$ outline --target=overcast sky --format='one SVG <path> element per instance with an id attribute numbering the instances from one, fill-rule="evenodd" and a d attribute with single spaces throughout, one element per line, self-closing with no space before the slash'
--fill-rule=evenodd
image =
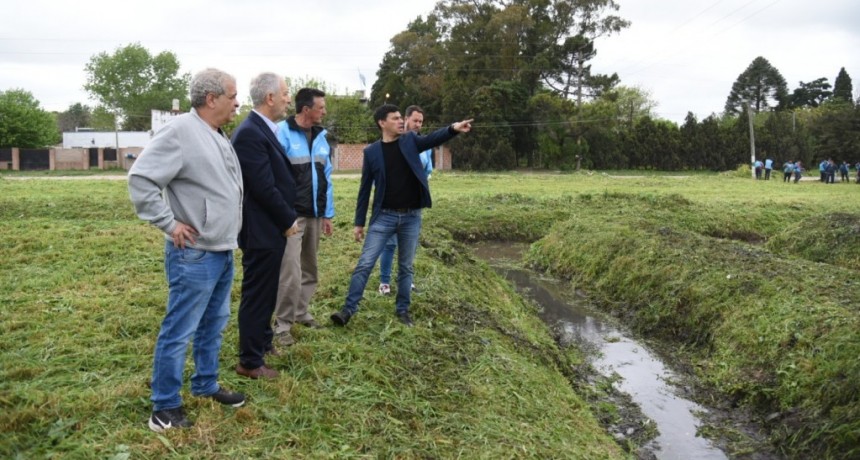
<path id="1" fill-rule="evenodd" d="M 404 29 L 410 21 L 433 10 L 436 0 L 386 1 L 319 0 L 311 2 L 256 0 L 245 2 L 218 0 L 151 0 L 142 2 L 92 1 L 0 0 L 3 16 L 0 32 L 0 90 L 23 88 L 33 93 L 45 109 L 61 111 L 77 101 L 94 105 L 82 88 L 86 79 L 84 67 L 92 55 L 138 41 L 154 54 L 163 50 L 175 51 L 185 71 L 193 73 L 209 66 L 221 68 L 237 76 L 241 100 L 246 100 L 250 77 L 262 71 L 273 71 L 294 77 L 315 77 L 331 84 L 341 93 L 362 89 L 359 72 L 366 77 L 368 93 L 391 37 Z M 860 91 L 860 0 L 617 0 L 621 7 L 618 14 L 632 22 L 631 27 L 614 36 L 598 39 L 593 71 L 604 73 L 618 72 L 623 84 L 648 90 L 657 102 L 657 115 L 680 123 L 689 110 L 701 118 L 721 112 L 733 82 L 755 57 L 763 56 L 782 73 L 792 91 L 801 82 L 827 77 L 832 84 L 842 66 L 853 78 L 856 98 Z"/>

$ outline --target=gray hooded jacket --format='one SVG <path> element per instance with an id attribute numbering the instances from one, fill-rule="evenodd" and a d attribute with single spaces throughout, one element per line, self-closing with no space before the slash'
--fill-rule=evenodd
<path id="1" fill-rule="evenodd" d="M 138 216 L 162 230 L 167 240 L 172 241 L 172 232 L 179 221 L 199 231 L 194 248 L 211 251 L 221 251 L 237 249 L 237 236 L 241 227 L 243 185 L 240 167 L 234 149 L 222 132 L 213 130 L 193 109 L 190 113 L 179 116 L 157 132 L 130 169 L 128 183 L 130 196 Z"/>

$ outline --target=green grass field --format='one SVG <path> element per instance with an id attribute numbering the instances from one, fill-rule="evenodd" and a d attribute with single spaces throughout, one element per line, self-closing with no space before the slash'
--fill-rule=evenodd
<path id="1" fill-rule="evenodd" d="M 618 177 L 582 173 L 558 175 L 436 173 L 433 178 L 434 207 L 427 211 L 416 267 L 422 290 L 412 305 L 417 328 L 404 330 L 393 318 L 393 299 L 377 297 L 373 277 L 360 313 L 346 329 L 297 330 L 299 343 L 271 363 L 283 373 L 276 382 L 247 381 L 235 375 L 237 333 L 235 313 L 224 334 L 222 383 L 249 395 L 249 404 L 235 411 L 183 394 L 196 427 L 159 436 L 146 428 L 152 351 L 165 304 L 161 234 L 134 217 L 123 181 L 0 181 L 0 363 L 0 458 L 156 458 L 168 454 L 190 458 L 251 458 L 271 456 L 297 458 L 622 458 L 629 456 L 601 430 L 587 404 L 567 376 L 582 359 L 575 349 L 559 349 L 531 307 L 482 263 L 472 257 L 462 242 L 486 239 L 533 242 L 529 262 L 588 289 L 594 299 L 642 333 L 676 346 L 713 392 L 773 418 L 773 441 L 791 458 L 817 454 L 836 459 L 860 455 L 860 382 L 857 271 L 860 267 L 860 215 L 855 209 L 860 186 L 853 184 L 758 182 L 729 175 Z M 321 321 L 341 306 L 360 246 L 350 239 L 357 179 L 336 180 L 336 234 L 321 243 L 321 283 L 310 309 Z M 233 308 L 238 306 L 238 283 L 234 284 Z"/>

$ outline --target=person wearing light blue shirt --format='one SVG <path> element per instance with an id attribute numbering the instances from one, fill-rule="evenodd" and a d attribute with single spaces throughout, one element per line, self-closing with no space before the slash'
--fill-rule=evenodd
<path id="1" fill-rule="evenodd" d="M 765 180 L 769 180 L 771 175 L 771 172 L 773 168 L 773 160 L 769 158 L 767 158 L 765 162 Z"/>
<path id="2" fill-rule="evenodd" d="M 281 266 L 275 313 L 275 341 L 282 346 L 290 346 L 296 341 L 291 333 L 292 326 L 297 323 L 305 327 L 316 328 L 320 327 L 309 311 L 309 304 L 317 286 L 318 278 L 318 261 L 317 256 L 321 233 L 330 237 L 333 231 L 332 220 L 335 216 L 330 148 L 326 136 L 327 130 L 320 125 L 326 113 L 325 93 L 315 88 L 302 88 L 296 93 L 295 100 L 296 114 L 279 123 L 278 139 L 285 151 L 288 162 L 296 183 L 296 199 L 294 208 L 298 215 L 298 232 L 289 237 Z"/>
<path id="3" fill-rule="evenodd" d="M 754 169 L 755 173 L 755 177 L 757 180 L 761 179 L 763 164 L 760 160 L 756 160 L 753 164 Z"/>
<path id="4" fill-rule="evenodd" d="M 795 166 L 793 161 L 790 160 L 783 164 L 784 180 L 784 182 L 786 182 L 790 183 L 791 181 L 792 174 L 794 173 Z"/>
<path id="5" fill-rule="evenodd" d="M 389 295 L 391 292 L 391 273 L 393 265 L 393 259 L 397 244 L 396 235 L 390 238 L 380 256 L 380 284 L 378 289 L 379 295 Z M 406 108 L 406 114 L 405 129 L 419 133 L 423 125 L 424 115 L 423 110 L 418 106 L 413 105 Z M 429 180 L 433 171 L 432 160 L 432 148 L 419 153 L 420 160 L 427 178 Z M 411 287 L 414 291 L 416 286 L 412 283 Z"/>

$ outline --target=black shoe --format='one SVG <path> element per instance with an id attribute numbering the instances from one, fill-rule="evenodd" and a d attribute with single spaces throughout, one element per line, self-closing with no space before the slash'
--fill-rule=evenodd
<path id="1" fill-rule="evenodd" d="M 184 411 L 182 407 L 158 411 L 153 412 L 149 420 L 148 425 L 150 429 L 158 433 L 161 433 L 169 429 L 176 428 L 187 428 L 193 426 L 193 423 L 186 418 Z"/>
<path id="2" fill-rule="evenodd" d="M 330 318 L 335 325 L 341 326 L 345 326 L 349 322 L 352 315 L 347 310 L 342 310 L 331 314 Z"/>
<path id="3" fill-rule="evenodd" d="M 408 327 L 413 327 L 414 325 L 413 321 L 412 320 L 408 311 L 406 312 L 397 312 L 396 315 L 400 321 L 402 323 Z"/>
<path id="4" fill-rule="evenodd" d="M 224 405 L 228 405 L 234 407 L 241 407 L 245 401 L 245 395 L 241 393 L 235 392 L 228 390 L 223 387 L 219 387 L 219 390 L 215 393 L 204 396 L 212 399 Z"/>

